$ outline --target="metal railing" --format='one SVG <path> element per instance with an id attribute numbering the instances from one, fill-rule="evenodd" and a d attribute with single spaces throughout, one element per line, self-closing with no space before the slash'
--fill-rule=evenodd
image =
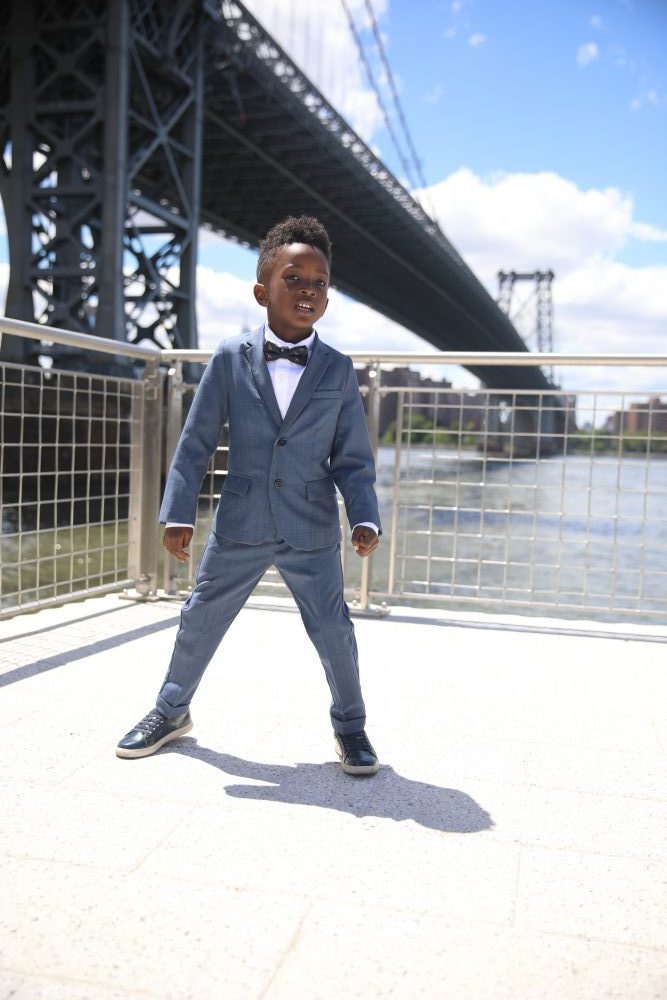
<path id="1" fill-rule="evenodd" d="M 385 535 L 375 557 L 360 561 L 347 542 L 342 547 L 347 596 L 361 612 L 378 605 L 405 604 L 623 621 L 667 622 L 667 387 L 649 393 L 580 391 L 575 398 L 560 391 L 459 390 L 443 385 L 408 385 L 389 368 L 409 364 L 520 364 L 667 367 L 666 355 L 366 354 L 351 354 L 358 367 L 378 469 L 378 490 Z M 0 367 L 2 420 L 0 617 L 94 593 L 128 587 L 138 596 L 183 595 L 191 587 L 226 472 L 227 446 L 224 433 L 202 489 L 191 560 L 187 567 L 161 555 L 157 519 L 161 485 L 196 386 L 183 381 L 183 364 L 207 362 L 210 352 L 169 350 L 161 352 L 4 319 L 0 330 L 120 358 L 133 369 L 125 375 L 67 371 L 5 364 Z M 288 593 L 274 571 L 262 579 L 257 593 Z M 344 540 L 349 536 L 341 507 Z"/>

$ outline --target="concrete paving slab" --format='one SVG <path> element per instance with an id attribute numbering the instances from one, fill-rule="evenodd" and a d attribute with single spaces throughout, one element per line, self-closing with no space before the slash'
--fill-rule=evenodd
<path id="1" fill-rule="evenodd" d="M 28 860 L 15 863 L 5 875 L 5 899 L 22 903 L 0 913 L 1 965 L 15 972 L 38 965 L 41 973 L 51 977 L 66 977 L 75 971 L 77 978 L 106 989 L 121 991 L 130 997 L 143 991 L 167 998 L 260 995 L 277 962 L 282 960 L 309 906 L 304 900 L 231 890 L 171 880 L 167 871 L 161 879 L 104 872 L 92 879 L 89 870 L 77 866 Z"/>
<path id="2" fill-rule="evenodd" d="M 6 996 L 12 1000 L 128 1000 L 128 993 L 123 990 L 109 990 L 101 984 L 83 984 L 72 979 L 49 979 L 38 973 L 25 973 L 17 974 L 3 969 L 3 987 L 6 991 Z M 138 1000 L 152 1000 L 158 994 L 141 991 L 134 988 L 131 995 Z"/>
<path id="3" fill-rule="evenodd" d="M 54 789 L 41 783 L 17 783 L 13 788 L 4 782 L 0 785 L 3 807 L 3 821 L 0 827 L 0 853 L 13 858 L 36 858 L 121 872 L 133 871 L 182 820 L 192 807 L 173 803 L 165 810 L 156 810 L 151 802 L 144 803 L 110 794 L 103 789 L 89 790 L 84 797 L 77 790 Z"/>
<path id="4" fill-rule="evenodd" d="M 455 997 L 459 1000 L 551 1000 L 559 996 L 574 1000 L 629 1000 L 663 1000 L 666 966 L 652 951 L 557 935 L 541 935 L 450 921 L 436 917 L 365 907 L 319 905 L 308 912 L 298 939 L 266 993 L 268 1000 L 286 1000 L 303 995 L 304 983 L 312 1000 L 329 1000 L 332 980 L 336 982 L 340 994 L 406 1000 L 417 998 Z M 370 936 L 383 944 L 373 952 L 358 945 Z M 341 953 L 347 958 L 339 963 Z"/>
<path id="5" fill-rule="evenodd" d="M 385 620 L 356 620 L 371 737 L 384 763 L 376 778 L 357 780 L 341 773 L 334 757 L 324 675 L 297 616 L 277 600 L 242 612 L 216 655 L 193 704 L 193 733 L 146 760 L 116 759 L 114 743 L 150 708 L 168 662 L 180 611 L 173 603 L 136 604 L 108 596 L 0 623 L 0 689 L 5 737 L 0 743 L 0 866 L 0 1000 L 114 1000 L 118 997 L 205 998 L 335 998 L 350 990 L 360 997 L 441 997 L 481 1000 L 662 1000 L 667 994 L 667 936 L 665 883 L 667 811 L 664 638 L 658 631 L 608 627 L 596 637 L 591 624 L 449 615 L 405 609 Z"/>
<path id="6" fill-rule="evenodd" d="M 529 784 L 542 787 L 593 794 L 614 794 L 623 796 L 667 800 L 667 755 L 646 751 L 637 751 L 627 746 L 623 751 L 617 749 L 589 750 L 583 755 L 579 748 L 557 746 L 532 745 L 528 751 L 525 759 L 526 779 Z"/>
<path id="7" fill-rule="evenodd" d="M 518 928 L 544 931 L 601 940 L 617 944 L 633 944 L 648 948 L 663 949 L 665 945 L 665 878 L 667 871 L 663 861 L 649 861 L 638 858 L 523 848 L 521 858 L 521 867 L 518 887 L 516 924 Z"/>

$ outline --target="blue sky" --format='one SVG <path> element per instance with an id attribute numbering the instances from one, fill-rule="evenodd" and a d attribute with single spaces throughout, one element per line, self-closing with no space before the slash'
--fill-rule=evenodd
<path id="1" fill-rule="evenodd" d="M 430 184 L 466 164 L 478 173 L 555 171 L 583 188 L 616 187 L 633 195 L 637 218 L 667 228 L 665 176 L 667 153 L 667 1 L 641 0 L 631 3 L 608 0 L 598 4 L 571 0 L 499 3 L 495 0 L 471 0 L 461 3 L 392 3 L 385 21 L 393 66 L 401 76 L 404 102 Z M 667 243 L 654 245 L 655 259 L 667 262 Z"/>
<path id="2" fill-rule="evenodd" d="M 371 0 L 429 189 L 415 195 L 434 205 L 443 230 L 494 296 L 498 269 L 554 269 L 556 350 L 663 352 L 667 349 L 667 68 L 667 0 L 504 0 Z M 386 163 L 410 186 L 386 132 L 375 95 L 364 75 L 340 0 L 245 0 L 249 7 Z M 207 347 L 261 318 L 250 294 L 256 255 L 207 233 L 200 242 L 198 311 L 201 346 Z M 340 349 L 425 350 L 425 343 L 380 315 L 334 292 L 320 332 Z M 367 16 L 367 0 L 347 0 L 388 107 L 392 104 Z M 569 369 L 563 384 L 617 385 L 619 372 L 590 373 L 582 380 Z M 656 373 L 646 375 L 646 385 L 657 383 Z M 472 384 L 466 373 L 460 373 L 460 384 Z"/>

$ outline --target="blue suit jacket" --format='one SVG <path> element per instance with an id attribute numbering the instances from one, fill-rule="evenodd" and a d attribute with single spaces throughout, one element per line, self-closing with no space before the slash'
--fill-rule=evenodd
<path id="1" fill-rule="evenodd" d="M 212 529 L 219 535 L 245 544 L 258 544 L 280 537 L 295 549 L 310 550 L 333 544 L 341 538 L 335 487 L 341 492 L 351 527 L 367 520 L 381 526 L 375 490 L 375 466 L 356 375 L 351 360 L 315 337 L 311 353 L 284 420 L 281 416 L 263 353 L 264 332 L 262 327 L 252 333 L 222 341 L 203 374 L 171 465 L 160 514 L 160 522 L 195 523 L 198 497 L 211 455 L 218 445 L 225 422 L 229 422 L 229 463 Z"/>

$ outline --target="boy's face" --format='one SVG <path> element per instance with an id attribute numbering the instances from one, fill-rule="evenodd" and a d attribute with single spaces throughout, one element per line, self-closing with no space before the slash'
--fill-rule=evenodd
<path id="1" fill-rule="evenodd" d="M 269 273 L 264 275 L 264 283 L 255 283 L 254 294 L 257 302 L 267 309 L 267 318 L 270 328 L 283 340 L 294 343 L 304 339 L 310 334 L 313 326 L 323 315 L 328 304 L 329 268 L 325 255 L 318 249 L 310 245 L 296 243 L 278 248 Z"/>

